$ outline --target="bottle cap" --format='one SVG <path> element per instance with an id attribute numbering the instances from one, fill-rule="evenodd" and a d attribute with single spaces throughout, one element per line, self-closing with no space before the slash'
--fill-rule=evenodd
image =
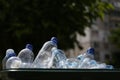
<path id="1" fill-rule="evenodd" d="M 52 41 L 57 44 L 58 41 L 56 37 L 52 37 L 51 40 Z"/>
<path id="2" fill-rule="evenodd" d="M 10 57 L 16 56 L 16 54 L 15 53 L 11 53 L 7 55 L 8 59 Z"/>
<path id="3" fill-rule="evenodd" d="M 26 48 L 30 49 L 32 51 L 33 50 L 33 46 L 30 44 L 26 44 Z"/>
<path id="4" fill-rule="evenodd" d="M 94 55 L 94 48 L 89 48 L 87 51 L 88 54 L 90 54 Z"/>

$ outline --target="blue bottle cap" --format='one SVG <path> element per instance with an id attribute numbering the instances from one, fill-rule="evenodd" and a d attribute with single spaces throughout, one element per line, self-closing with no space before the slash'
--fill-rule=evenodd
<path id="1" fill-rule="evenodd" d="M 90 54 L 94 55 L 94 48 L 89 48 L 87 51 L 88 54 Z"/>
<path id="2" fill-rule="evenodd" d="M 9 54 L 5 56 L 8 58 L 15 56 L 17 55 L 14 53 L 9 53 Z"/>
<path id="3" fill-rule="evenodd" d="M 12 53 L 8 55 L 9 57 L 16 56 L 16 54 L 14 53 Z"/>
<path id="4" fill-rule="evenodd" d="M 52 41 L 57 44 L 58 41 L 56 37 L 52 37 L 51 40 Z"/>
<path id="5" fill-rule="evenodd" d="M 30 44 L 26 44 L 26 48 L 30 49 L 32 51 L 33 50 L 33 46 Z"/>

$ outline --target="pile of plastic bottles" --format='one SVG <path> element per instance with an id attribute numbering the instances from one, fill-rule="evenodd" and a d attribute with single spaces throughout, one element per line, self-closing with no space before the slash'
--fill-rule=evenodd
<path id="1" fill-rule="evenodd" d="M 63 50 L 59 49 L 58 50 L 57 42 L 58 42 L 56 37 L 52 37 L 51 40 L 45 42 L 42 47 L 38 53 L 36 57 L 34 57 L 33 48 L 34 47 L 30 44 L 27 44 L 26 47 L 19 52 L 18 55 L 16 55 L 13 49 L 7 49 L 6 51 L 6 55 L 3 60 L 2 63 L 3 63 L 2 66 L 3 64 L 3 69 L 20 68 L 63 68 L 67 69 L 69 68 L 74 69 L 72 68 L 77 69 L 113 69 L 113 66 L 111 65 L 107 65 L 106 63 L 102 63 L 95 60 L 94 57 L 94 48 L 88 48 L 85 53 L 83 53 L 74 58 L 67 58 Z"/>

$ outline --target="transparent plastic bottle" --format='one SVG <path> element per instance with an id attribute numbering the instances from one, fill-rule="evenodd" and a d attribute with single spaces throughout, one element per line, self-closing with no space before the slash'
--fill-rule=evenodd
<path id="1" fill-rule="evenodd" d="M 89 67 L 90 58 L 87 58 L 83 59 L 83 61 L 79 64 L 79 68 L 84 69 L 88 69 Z"/>
<path id="2" fill-rule="evenodd" d="M 86 52 L 83 54 L 79 54 L 81 55 L 77 56 L 77 59 L 80 60 L 79 68 L 85 68 L 85 69 L 90 67 L 88 67 L 89 65 L 90 60 L 94 60 L 94 48 L 90 48 L 92 47 L 88 48 Z"/>
<path id="3" fill-rule="evenodd" d="M 17 56 L 16 55 L 13 49 L 7 49 L 6 52 L 6 54 L 2 61 L 2 68 L 5 69 L 6 69 L 6 63 L 9 58 L 13 56 Z"/>
<path id="4" fill-rule="evenodd" d="M 79 60 L 75 58 L 70 58 L 66 59 L 65 65 L 66 63 L 66 68 L 70 68 L 74 69 L 75 67 L 75 69 L 78 68 L 79 68 Z"/>
<path id="5" fill-rule="evenodd" d="M 42 47 L 38 53 L 38 54 L 35 59 L 33 63 L 34 68 L 49 68 L 48 64 L 49 65 L 48 63 L 51 61 L 52 55 L 51 50 L 53 47 L 57 47 L 57 38 L 56 37 L 52 37 L 50 41 L 45 42 Z"/>
<path id="6" fill-rule="evenodd" d="M 14 57 L 11 57 L 7 60 L 6 65 L 6 69 L 16 68 L 20 68 L 20 67 L 22 63 L 21 59 L 19 57 L 13 56 Z"/>
<path id="7" fill-rule="evenodd" d="M 98 62 L 95 60 L 91 60 L 87 63 L 89 63 L 89 69 L 94 69 L 98 66 Z"/>
<path id="8" fill-rule="evenodd" d="M 33 63 L 34 59 L 34 54 L 32 50 L 33 50 L 33 46 L 30 44 L 26 44 L 26 47 L 19 52 L 17 57 L 19 57 L 23 63 Z"/>
<path id="9" fill-rule="evenodd" d="M 54 47 L 52 49 L 52 54 L 54 57 L 53 62 L 53 66 L 51 67 L 56 68 L 63 68 L 65 66 L 65 62 L 67 58 L 65 55 L 64 51 L 60 50 L 62 49 L 56 49 L 58 48 Z"/>
<path id="10" fill-rule="evenodd" d="M 83 54 L 83 56 L 91 59 L 94 59 L 94 53 L 95 55 L 94 48 L 91 48 L 91 47 L 87 49 L 86 53 Z"/>
<path id="11" fill-rule="evenodd" d="M 83 61 L 83 59 L 87 58 L 94 59 L 94 55 L 95 51 L 94 53 L 94 48 L 90 48 L 92 47 L 88 48 L 86 52 L 77 56 L 77 59 L 81 61 Z"/>
<path id="12" fill-rule="evenodd" d="M 105 63 L 99 63 L 97 67 L 97 69 L 106 69 L 106 65 L 108 64 Z"/>

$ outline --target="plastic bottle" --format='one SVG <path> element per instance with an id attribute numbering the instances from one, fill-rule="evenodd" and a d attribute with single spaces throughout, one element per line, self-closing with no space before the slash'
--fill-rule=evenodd
<path id="1" fill-rule="evenodd" d="M 16 55 L 13 49 L 7 49 L 6 52 L 6 54 L 2 61 L 2 68 L 5 69 L 6 69 L 6 63 L 9 58 L 13 56 L 17 56 Z"/>
<path id="2" fill-rule="evenodd" d="M 21 59 L 19 57 L 13 56 L 14 57 L 11 57 L 7 60 L 6 65 L 6 69 L 16 68 L 20 68 L 20 67 L 22 63 Z"/>
<path id="3" fill-rule="evenodd" d="M 86 53 L 83 54 L 83 56 L 91 59 L 94 59 L 94 55 L 95 51 L 94 53 L 94 48 L 91 48 L 91 47 L 87 49 Z"/>
<path id="4" fill-rule="evenodd" d="M 18 53 L 18 57 L 20 58 L 23 63 L 33 63 L 34 57 L 34 53 L 32 52 L 33 48 L 34 47 L 30 44 L 26 44 L 26 47 L 23 49 Z"/>
<path id="5" fill-rule="evenodd" d="M 88 67 L 89 65 L 90 60 L 93 60 L 94 58 L 94 48 L 90 48 L 92 47 L 88 48 L 86 52 L 83 54 L 81 54 L 76 58 L 81 61 L 80 62 L 79 68 L 90 68 Z"/>
<path id="6" fill-rule="evenodd" d="M 50 61 L 52 57 L 51 49 L 54 47 L 57 47 L 57 38 L 56 37 L 52 37 L 50 41 L 45 42 L 42 47 L 38 53 L 38 54 L 35 59 L 33 63 L 35 69 L 36 68 L 49 68 L 48 64 Z"/>
<path id="7" fill-rule="evenodd" d="M 81 61 L 86 58 L 94 59 L 94 55 L 95 51 L 94 53 L 94 48 L 90 48 L 92 47 L 88 48 L 86 52 L 77 56 L 77 59 Z"/>
<path id="8" fill-rule="evenodd" d="M 99 69 L 106 69 L 106 63 L 99 63 L 97 67 Z"/>
<path id="9" fill-rule="evenodd" d="M 71 69 L 76 68 L 74 69 L 78 68 L 79 68 L 79 60 L 75 58 L 70 58 L 66 59 L 66 62 L 65 63 L 67 68 L 73 68 Z"/>
<path id="10" fill-rule="evenodd" d="M 54 57 L 53 62 L 53 66 L 51 67 L 59 68 L 63 68 L 65 66 L 65 62 L 67 58 L 66 59 L 65 53 L 60 49 L 55 48 L 57 47 L 53 47 L 52 50 L 52 54 Z"/>
<path id="11" fill-rule="evenodd" d="M 90 60 L 89 63 L 89 69 L 94 69 L 98 66 L 98 62 L 95 60 Z"/>
<path id="12" fill-rule="evenodd" d="M 85 60 L 84 58 L 82 62 L 80 62 L 79 67 L 79 68 L 84 69 L 88 69 L 89 67 L 90 58 L 85 58 Z"/>

